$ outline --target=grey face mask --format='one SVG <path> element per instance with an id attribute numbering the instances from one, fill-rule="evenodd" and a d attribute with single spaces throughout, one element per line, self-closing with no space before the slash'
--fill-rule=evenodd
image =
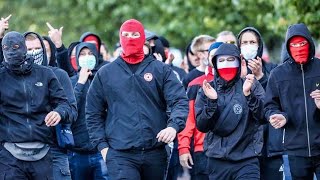
<path id="1" fill-rule="evenodd" d="M 42 65 L 43 59 L 44 58 L 43 53 L 43 49 L 40 49 L 36 50 L 31 50 L 27 51 L 27 55 L 31 56 L 32 58 L 33 56 L 34 62 L 35 64 Z"/>

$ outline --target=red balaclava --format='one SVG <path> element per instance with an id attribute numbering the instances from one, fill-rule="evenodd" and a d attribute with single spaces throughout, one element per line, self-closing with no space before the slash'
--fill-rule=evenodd
<path id="1" fill-rule="evenodd" d="M 94 35 L 90 35 L 86 36 L 83 40 L 83 42 L 87 42 L 95 44 L 96 47 L 98 52 L 99 52 L 99 42 L 98 38 Z"/>
<path id="2" fill-rule="evenodd" d="M 134 19 L 132 19 L 125 21 L 122 25 L 119 34 L 120 39 L 120 43 L 123 50 L 121 54 L 121 56 L 124 60 L 125 61 L 130 64 L 137 64 L 143 61 L 144 57 L 143 44 L 144 46 L 145 40 L 145 36 L 143 24 L 138 21 Z M 121 35 L 123 31 L 130 32 L 139 32 L 141 37 L 137 38 L 129 38 Z"/>
<path id="3" fill-rule="evenodd" d="M 221 78 L 227 81 L 230 81 L 236 77 L 239 67 L 239 61 L 236 57 L 227 55 L 220 55 L 216 57 L 217 61 L 217 70 Z M 235 60 L 233 61 L 228 61 L 227 59 L 229 58 L 235 58 Z M 219 62 L 219 59 L 221 58 L 226 59 L 222 62 Z"/>
<path id="4" fill-rule="evenodd" d="M 289 43 L 289 47 L 290 53 L 295 62 L 301 64 L 305 64 L 307 62 L 309 54 L 309 43 L 307 39 L 301 36 L 294 36 L 294 37 L 290 39 Z M 290 45 L 291 43 L 295 44 L 303 42 L 303 41 L 307 41 L 308 42 L 304 45 L 299 47 L 293 47 Z"/>
<path id="5" fill-rule="evenodd" d="M 78 71 L 78 66 L 76 60 L 76 56 L 72 56 L 70 57 L 71 61 L 71 64 L 75 71 Z"/>

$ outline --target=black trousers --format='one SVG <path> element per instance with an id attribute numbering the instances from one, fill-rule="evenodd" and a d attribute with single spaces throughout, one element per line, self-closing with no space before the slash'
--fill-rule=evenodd
<path id="1" fill-rule="evenodd" d="M 313 180 L 314 173 L 316 175 L 317 179 L 320 179 L 320 155 L 312 157 L 308 157 L 290 156 L 291 155 L 288 156 L 291 174 L 293 180 Z"/>
<path id="2" fill-rule="evenodd" d="M 260 174 L 261 180 L 282 180 L 283 178 L 283 171 L 279 171 L 283 163 L 282 155 L 278 156 L 270 157 L 265 157 L 263 156 L 259 157 L 260 167 Z"/>
<path id="3" fill-rule="evenodd" d="M 218 159 L 210 158 L 208 160 L 208 165 L 209 179 L 212 180 L 259 180 L 260 178 L 259 162 L 258 158 L 252 158 L 240 161 L 227 161 Z"/>
<path id="4" fill-rule="evenodd" d="M 140 180 L 138 179 L 145 180 L 163 180 L 165 173 L 167 165 L 167 155 L 166 151 L 163 147 L 162 149 L 149 150 L 145 151 L 136 150 L 120 151 L 109 149 L 107 154 L 106 161 L 108 172 L 109 178 L 112 180 L 125 179 Z"/>
<path id="5" fill-rule="evenodd" d="M 53 180 L 53 173 L 52 160 L 50 150 L 45 157 L 40 160 L 36 161 L 25 161 L 19 160 L 12 156 L 10 152 L 5 149 L 1 144 L 0 147 L 0 180 L 45 180 L 43 179 Z"/>

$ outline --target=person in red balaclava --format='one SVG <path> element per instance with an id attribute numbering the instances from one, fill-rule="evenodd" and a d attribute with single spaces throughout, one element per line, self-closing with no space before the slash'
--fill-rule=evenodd
<path id="1" fill-rule="evenodd" d="M 289 59 L 285 62 L 273 70 L 270 76 L 266 91 L 265 106 L 265 117 L 275 129 L 284 128 L 285 130 L 283 142 L 285 151 L 288 155 L 289 162 L 292 179 L 297 179 L 312 180 L 314 173 L 320 180 L 320 150 L 319 146 L 320 142 L 320 125 L 319 121 L 320 113 L 320 62 L 315 56 L 315 47 L 310 33 L 306 25 L 302 24 L 295 24 L 288 27 L 286 38 L 285 49 L 288 53 Z"/>
<path id="2" fill-rule="evenodd" d="M 98 71 L 93 80 L 87 96 L 86 113 L 86 118 L 90 136 L 91 143 L 101 152 L 102 156 L 106 162 L 109 175 L 111 179 L 164 179 L 167 163 L 167 154 L 165 149 L 165 145 L 172 142 L 176 138 L 176 134 L 183 130 L 188 113 L 188 100 L 183 87 L 169 66 L 155 59 L 149 55 L 145 57 L 143 47 L 145 40 L 144 28 L 141 22 L 131 19 L 124 22 L 119 30 L 120 43 L 123 50 L 120 56 L 113 62 L 108 65 L 104 66 Z M 169 115 L 166 110 L 170 110 Z"/>

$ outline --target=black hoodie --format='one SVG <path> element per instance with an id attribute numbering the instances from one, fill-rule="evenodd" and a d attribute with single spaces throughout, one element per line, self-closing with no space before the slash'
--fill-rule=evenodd
<path id="1" fill-rule="evenodd" d="M 258 38 L 258 47 L 257 54 L 255 58 L 258 57 L 262 58 L 263 50 L 263 42 L 262 37 L 259 31 L 253 27 L 247 27 L 240 31 L 240 32 L 237 37 L 237 44 L 240 49 L 241 44 L 240 43 L 240 42 L 242 34 L 248 31 L 250 31 L 254 33 Z M 266 87 L 269 75 L 272 69 L 273 69 L 278 65 L 276 65 L 272 63 L 268 63 L 263 60 L 262 61 L 262 70 L 264 74 L 264 76 L 260 79 L 259 80 L 260 84 L 265 88 Z M 250 68 L 249 70 L 248 68 L 248 72 L 251 72 Z"/>
<path id="2" fill-rule="evenodd" d="M 269 156 L 269 157 L 277 155 L 282 155 L 283 149 L 282 138 L 283 136 L 282 129 L 278 129 L 278 130 L 274 129 L 270 124 L 266 124 L 264 128 L 264 142 L 263 155 L 265 156 Z M 238 41 L 237 42 L 239 49 L 240 47 L 241 36 L 246 32 L 250 31 L 254 33 L 255 33 L 256 37 L 258 37 L 258 45 L 259 45 L 255 59 L 257 56 L 261 58 L 263 53 L 263 42 L 262 37 L 259 31 L 253 27 L 247 27 L 240 31 L 240 32 L 237 37 Z M 267 85 L 268 80 L 271 70 L 278 66 L 272 63 L 268 63 L 263 60 L 262 61 L 262 70 L 264 74 L 264 75 L 259 81 L 260 83 L 263 87 L 265 89 Z M 248 67 L 248 72 L 252 72 L 251 71 Z"/>
<path id="3" fill-rule="evenodd" d="M 77 83 L 77 82 L 79 78 L 79 74 L 76 75 L 70 78 L 74 87 L 74 92 L 76 97 L 78 109 L 78 116 L 77 123 L 72 124 L 72 130 L 75 142 L 75 147 L 71 150 L 78 152 L 96 152 L 96 149 L 90 144 L 88 130 L 86 123 L 85 114 L 85 109 L 86 99 L 87 93 L 93 77 L 96 72 L 97 72 L 99 64 L 97 62 L 94 70 L 92 70 L 93 75 L 92 76 L 88 78 L 87 82 L 85 84 Z M 83 48 L 89 48 L 98 62 L 98 53 L 94 44 L 90 43 L 80 42 L 76 47 L 76 58 L 78 66 L 79 64 L 79 59 L 80 53 Z M 78 67 L 78 71 L 82 70 L 80 69 L 82 68 Z"/>
<path id="4" fill-rule="evenodd" d="M 244 81 L 240 78 L 240 74 L 241 68 L 239 67 L 238 72 L 235 78 L 228 82 L 222 79 L 217 71 L 216 63 L 218 55 L 228 55 L 235 56 L 239 62 L 240 60 L 240 53 L 237 47 L 232 44 L 222 44 L 217 50 L 213 58 L 214 63 L 214 67 L 216 71 L 214 81 L 210 82 L 210 84 L 216 91 L 218 95 L 218 99 L 213 100 L 207 98 L 201 88 L 197 96 L 195 105 L 196 115 L 196 125 L 199 131 L 207 133 L 204 143 L 204 149 L 208 157 L 233 161 L 238 161 L 258 156 L 261 152 L 263 144 L 262 126 L 260 126 L 261 119 L 263 118 L 263 101 L 264 91 L 261 85 L 258 81 L 255 81 L 251 89 L 251 94 L 246 97 L 243 93 L 243 85 Z"/>
<path id="5" fill-rule="evenodd" d="M 41 46 L 43 50 L 43 58 L 42 65 L 47 67 L 51 69 L 57 78 L 63 88 L 69 102 L 71 106 L 72 110 L 70 113 L 69 119 L 70 121 L 68 122 L 74 122 L 77 118 L 78 114 L 77 113 L 76 101 L 72 86 L 72 85 L 67 73 L 63 70 L 57 67 L 53 67 L 48 64 L 47 58 L 45 44 L 44 46 L 43 40 L 40 35 L 34 32 L 28 32 L 24 33 L 24 37 L 25 37 L 30 34 L 34 34 L 40 41 Z M 50 56 L 55 58 L 55 55 L 53 54 Z"/>
<path id="6" fill-rule="evenodd" d="M 57 67 L 56 54 L 56 47 L 50 38 L 46 36 L 43 36 L 43 39 L 47 41 L 49 43 L 51 54 L 51 56 L 49 60 L 49 66 L 56 67 Z"/>
<path id="7" fill-rule="evenodd" d="M 286 50 L 290 58 L 284 63 L 280 65 L 272 71 L 266 90 L 265 107 L 265 116 L 268 121 L 269 117 L 274 114 L 283 114 L 287 121 L 285 127 L 284 125 L 285 131 L 284 145 L 285 149 L 289 155 L 308 157 L 320 155 L 320 111 L 316 106 L 314 100 L 310 95 L 311 92 L 319 88 L 320 80 L 320 60 L 314 57 L 315 53 L 315 49 L 310 32 L 304 24 L 296 24 L 289 26 L 286 36 Z M 289 43 L 290 39 L 295 36 L 302 36 L 306 38 L 310 45 L 310 49 L 308 61 L 306 64 L 302 65 L 295 63 L 288 51 Z"/>

